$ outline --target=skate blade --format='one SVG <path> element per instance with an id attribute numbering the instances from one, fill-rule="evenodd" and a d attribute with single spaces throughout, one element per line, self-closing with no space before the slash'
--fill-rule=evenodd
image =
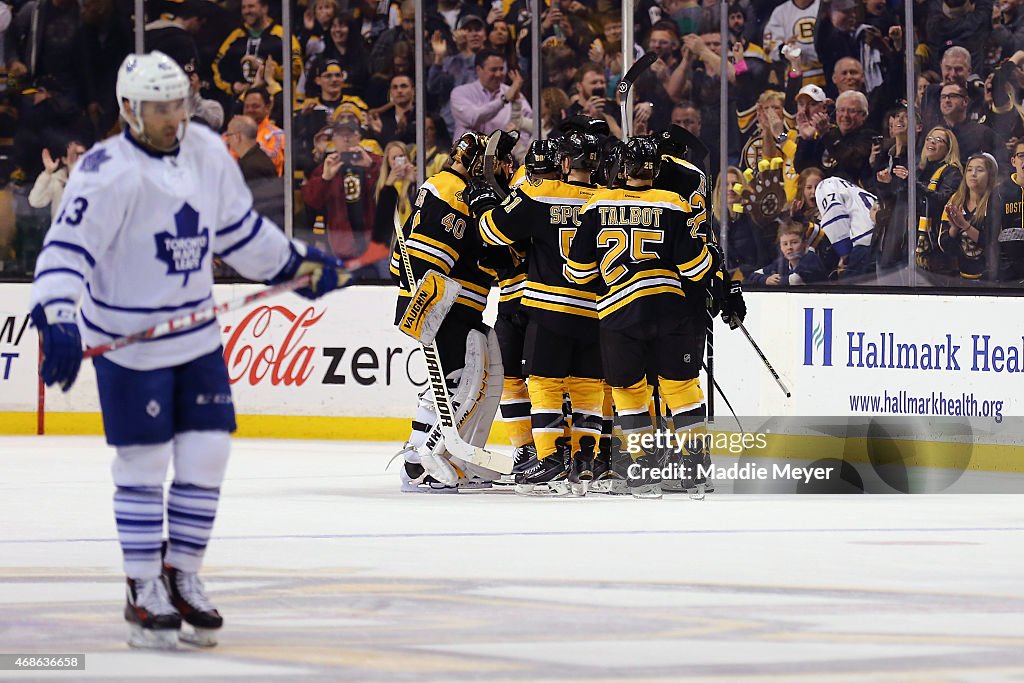
<path id="1" fill-rule="evenodd" d="M 691 500 L 705 500 L 706 486 L 704 483 L 701 483 L 688 490 L 688 493 Z"/>
<path id="2" fill-rule="evenodd" d="M 198 647 L 215 647 L 218 643 L 217 637 L 218 633 L 218 629 L 192 628 L 187 629 L 183 627 L 178 636 L 180 641 Z"/>
<path id="3" fill-rule="evenodd" d="M 590 489 L 596 494 L 604 494 L 607 496 L 630 496 L 630 488 L 625 479 L 603 479 L 600 481 L 595 481 L 590 485 Z"/>
<path id="4" fill-rule="evenodd" d="M 516 495 L 520 495 L 534 497 L 560 497 L 568 495 L 569 491 L 568 485 L 564 482 L 560 482 L 554 483 L 550 482 L 541 484 L 517 484 L 515 488 Z"/>
<path id="5" fill-rule="evenodd" d="M 492 488 L 494 482 L 480 479 L 471 479 L 469 480 L 460 480 L 457 486 L 458 489 L 473 490 L 480 490 Z"/>
<path id="6" fill-rule="evenodd" d="M 630 492 L 634 498 L 641 499 L 662 499 L 662 492 L 660 484 L 647 484 L 635 487 L 630 487 Z"/>
<path id="7" fill-rule="evenodd" d="M 569 483 L 569 495 L 572 497 L 585 497 L 588 491 L 588 481 L 580 481 L 580 482 Z"/>
<path id="8" fill-rule="evenodd" d="M 129 634 L 127 643 L 130 647 L 138 649 L 173 650 L 177 648 L 179 629 L 146 629 L 134 624 L 129 624 Z"/>

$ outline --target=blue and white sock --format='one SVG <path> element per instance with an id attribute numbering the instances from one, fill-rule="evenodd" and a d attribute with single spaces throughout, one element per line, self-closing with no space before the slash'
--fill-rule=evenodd
<path id="1" fill-rule="evenodd" d="M 163 535 L 164 508 L 162 487 L 133 487 L 117 486 L 113 499 L 115 517 L 119 539 L 123 552 L 125 573 L 128 577 L 136 579 L 148 579 L 158 577 L 162 570 L 160 554 Z"/>
<path id="2" fill-rule="evenodd" d="M 165 559 L 166 563 L 182 571 L 189 572 L 198 572 L 201 566 L 206 547 L 212 532 L 220 493 L 220 488 L 207 488 L 177 482 L 173 482 L 170 488 L 167 506 L 169 537 L 168 551 Z"/>

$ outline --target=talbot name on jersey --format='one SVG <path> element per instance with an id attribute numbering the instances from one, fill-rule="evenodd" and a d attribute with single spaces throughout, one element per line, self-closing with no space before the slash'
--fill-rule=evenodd
<path id="1" fill-rule="evenodd" d="M 603 206 L 598 208 L 600 214 L 602 226 L 638 225 L 660 227 L 660 222 L 663 209 L 653 207 Z"/>

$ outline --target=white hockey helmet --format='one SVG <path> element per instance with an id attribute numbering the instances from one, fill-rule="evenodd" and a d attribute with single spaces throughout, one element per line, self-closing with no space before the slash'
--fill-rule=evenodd
<path id="1" fill-rule="evenodd" d="M 154 51 L 147 54 L 131 54 L 126 57 L 119 68 L 116 85 L 116 94 L 121 115 L 129 124 L 134 132 L 142 134 L 141 106 L 143 102 L 166 102 L 181 99 L 187 100 L 190 94 L 190 81 L 182 68 L 173 60 L 162 52 Z M 134 121 L 126 114 L 125 99 L 130 103 Z"/>

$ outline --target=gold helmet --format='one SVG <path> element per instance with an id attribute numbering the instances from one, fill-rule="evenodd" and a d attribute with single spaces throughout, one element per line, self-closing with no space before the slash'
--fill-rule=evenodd
<path id="1" fill-rule="evenodd" d="M 469 177 L 477 177 L 481 175 L 483 170 L 483 160 L 489 136 L 476 132 L 465 132 L 456 142 L 452 149 L 450 156 L 453 162 L 458 162 L 467 169 Z"/>

